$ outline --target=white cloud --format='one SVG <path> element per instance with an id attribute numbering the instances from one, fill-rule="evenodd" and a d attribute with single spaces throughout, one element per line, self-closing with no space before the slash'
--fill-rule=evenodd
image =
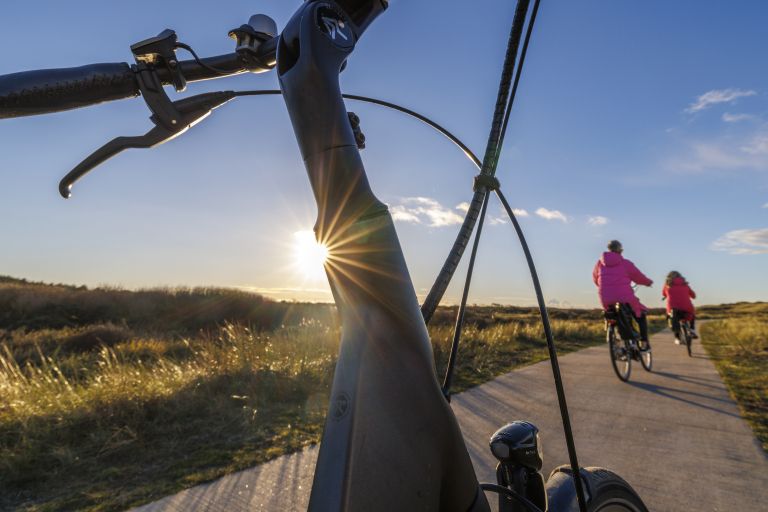
<path id="1" fill-rule="evenodd" d="M 745 90 L 730 88 L 726 89 L 712 90 L 705 93 L 698 97 L 696 101 L 685 110 L 688 113 L 695 113 L 705 109 L 714 104 L 726 103 L 730 103 L 741 97 L 746 97 L 756 95 L 756 91 L 752 90 Z"/>
<path id="2" fill-rule="evenodd" d="M 758 133 L 745 145 L 740 148 L 741 150 L 750 155 L 764 155 L 768 156 L 768 133 Z"/>
<path id="3" fill-rule="evenodd" d="M 398 205 L 390 208 L 390 212 L 393 218 L 393 220 L 397 221 L 413 223 L 420 223 L 421 221 L 417 215 L 407 210 L 404 206 Z"/>
<path id="4" fill-rule="evenodd" d="M 546 208 L 540 207 L 535 212 L 535 214 L 545 219 L 550 220 L 559 220 L 563 222 L 567 222 L 569 221 L 568 217 L 558 210 L 550 210 Z"/>
<path id="5" fill-rule="evenodd" d="M 683 154 L 668 161 L 667 166 L 673 169 L 685 171 L 727 170 L 742 169 L 768 170 L 768 130 L 764 127 L 745 138 L 731 138 L 725 137 L 708 141 L 691 141 Z"/>
<path id="6" fill-rule="evenodd" d="M 521 209 L 513 208 L 512 210 L 515 216 L 518 217 L 528 217 L 529 215 L 528 211 L 524 210 L 526 209 Z"/>
<path id="7" fill-rule="evenodd" d="M 496 217 L 490 216 L 489 219 L 489 223 L 492 225 L 496 225 L 505 224 L 508 222 L 506 217 L 502 216 L 498 216 Z"/>
<path id="8" fill-rule="evenodd" d="M 768 254 L 768 228 L 760 229 L 743 229 L 731 231 L 722 236 L 714 242 L 711 247 L 714 250 L 723 251 L 738 255 L 757 254 Z"/>
<path id="9" fill-rule="evenodd" d="M 431 227 L 442 227 L 463 223 L 463 217 L 452 210 L 443 206 L 437 201 L 431 198 L 423 197 L 410 197 L 401 199 L 400 204 L 391 207 L 390 209 L 393 219 L 397 221 L 418 224 L 425 224 Z"/>
<path id="10" fill-rule="evenodd" d="M 753 119 L 755 116 L 748 114 L 732 114 L 727 112 L 722 114 L 722 119 L 724 122 L 733 123 Z"/>
<path id="11" fill-rule="evenodd" d="M 547 306 L 555 308 L 569 308 L 573 307 L 571 302 L 570 302 L 566 300 L 562 300 L 555 298 L 551 299 L 547 301 Z"/>
<path id="12" fill-rule="evenodd" d="M 454 208 L 456 209 L 466 213 L 467 212 L 468 212 L 470 204 L 467 202 L 463 202 L 459 204 Z"/>
<path id="13" fill-rule="evenodd" d="M 588 219 L 588 224 L 592 225 L 593 226 L 601 226 L 607 224 L 609 221 L 609 219 L 603 216 L 590 216 Z"/>

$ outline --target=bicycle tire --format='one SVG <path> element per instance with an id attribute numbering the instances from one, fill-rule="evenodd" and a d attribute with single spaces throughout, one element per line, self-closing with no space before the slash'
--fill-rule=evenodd
<path id="1" fill-rule="evenodd" d="M 639 496 L 629 484 L 620 476 L 609 470 L 597 467 L 588 467 L 580 470 L 590 497 L 587 504 L 587 512 L 648 512 L 647 508 Z M 570 469 L 568 466 L 560 466 L 553 471 L 547 482 L 548 512 L 575 512 L 579 510 Z"/>
<path id="2" fill-rule="evenodd" d="M 690 333 L 689 327 L 685 324 L 682 328 L 685 343 L 687 350 L 688 356 L 692 358 L 692 337 Z"/>
<path id="3" fill-rule="evenodd" d="M 650 345 L 650 342 L 646 342 L 649 347 L 645 350 L 641 350 L 639 353 L 639 358 L 642 366 L 646 371 L 651 372 L 653 364 L 652 349 Z"/>
<path id="4" fill-rule="evenodd" d="M 641 367 L 648 372 L 652 371 L 653 362 L 652 353 L 651 349 L 640 352 L 640 357 Z"/>
<path id="5" fill-rule="evenodd" d="M 626 342 L 619 337 L 616 336 L 615 327 L 611 325 L 607 332 L 607 337 L 609 352 L 613 369 L 618 378 L 623 382 L 627 382 L 631 374 L 631 358 L 630 350 Z M 620 341 L 623 344 L 625 360 L 620 362 L 617 349 Z M 624 369 L 619 369 L 623 363 Z"/>

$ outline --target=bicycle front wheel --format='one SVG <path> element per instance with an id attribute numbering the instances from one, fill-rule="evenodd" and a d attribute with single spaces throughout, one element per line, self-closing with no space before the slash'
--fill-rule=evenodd
<path id="1" fill-rule="evenodd" d="M 608 330 L 607 337 L 612 366 L 617 377 L 623 382 L 627 382 L 631 373 L 631 356 L 628 344 L 618 336 L 616 334 L 615 329 L 612 325 Z"/>
<path id="2" fill-rule="evenodd" d="M 647 508 L 638 495 L 626 481 L 611 471 L 603 468 L 582 468 L 580 472 L 588 489 L 589 500 L 587 504 L 587 512 L 648 512 Z M 566 466 L 562 466 L 554 470 L 547 482 L 548 508 L 549 512 L 575 512 L 579 510 L 570 469 Z"/>

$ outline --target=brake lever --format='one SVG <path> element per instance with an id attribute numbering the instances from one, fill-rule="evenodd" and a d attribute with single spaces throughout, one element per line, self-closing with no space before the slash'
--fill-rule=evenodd
<path id="1" fill-rule="evenodd" d="M 65 199 L 71 197 L 71 191 L 73 184 L 97 166 L 126 149 L 133 148 L 151 148 L 164 143 L 180 135 L 209 115 L 216 108 L 234 99 L 237 94 L 233 91 L 221 91 L 201 94 L 173 102 L 172 105 L 180 118 L 172 125 L 165 123 L 156 113 L 149 118 L 156 126 L 143 135 L 128 137 L 122 136 L 114 138 L 99 148 L 82 161 L 59 182 L 59 192 Z"/>

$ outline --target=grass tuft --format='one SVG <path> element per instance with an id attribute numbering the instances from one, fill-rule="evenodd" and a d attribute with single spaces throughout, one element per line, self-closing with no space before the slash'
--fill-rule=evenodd
<path id="1" fill-rule="evenodd" d="M 738 403 L 744 417 L 751 426 L 762 445 L 764 451 L 768 454 L 768 324 L 763 319 L 746 317 L 735 319 L 711 321 L 701 325 L 702 343 L 710 355 L 733 397 Z"/>

